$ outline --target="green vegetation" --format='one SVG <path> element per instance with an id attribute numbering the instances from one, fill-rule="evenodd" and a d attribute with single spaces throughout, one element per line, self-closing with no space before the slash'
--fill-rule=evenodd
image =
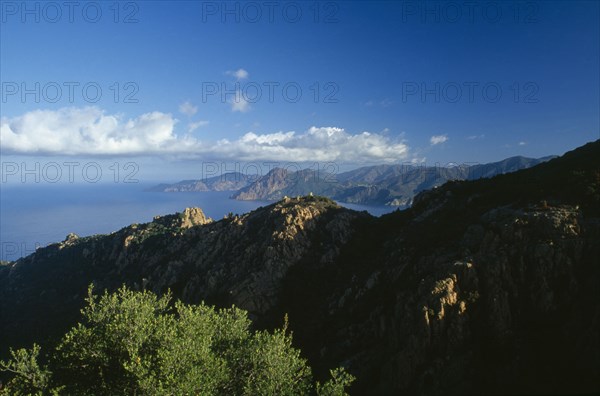
<path id="1" fill-rule="evenodd" d="M 86 306 L 82 311 L 83 321 L 69 331 L 46 359 L 48 364 L 39 365 L 40 346 L 34 345 L 32 349 L 11 350 L 11 360 L 0 362 L 0 369 L 11 374 L 12 378 L 0 391 L 0 395 L 47 395 L 58 394 L 81 395 L 87 394 L 102 395 L 294 395 L 301 394 L 342 395 L 355 378 L 340 368 L 331 371 L 332 378 L 323 384 L 314 381 L 309 366 L 292 345 L 292 337 L 287 331 L 287 317 L 283 327 L 271 333 L 264 331 L 253 332 L 249 330 L 250 322 L 245 311 L 234 307 L 220 310 L 204 305 L 187 305 L 180 302 L 173 303 L 170 295 L 159 297 L 149 292 L 136 292 L 123 287 L 115 293 L 95 297 L 90 286 Z"/>

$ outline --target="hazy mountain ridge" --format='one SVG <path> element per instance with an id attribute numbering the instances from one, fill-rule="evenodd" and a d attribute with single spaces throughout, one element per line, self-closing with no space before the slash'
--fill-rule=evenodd
<path id="1" fill-rule="evenodd" d="M 439 186 L 450 180 L 472 180 L 515 171 L 533 166 L 551 158 L 534 159 L 522 157 L 512 157 L 502 161 L 480 165 L 459 165 L 451 167 L 432 167 L 405 165 L 384 165 L 365 167 L 335 175 L 326 174 L 313 170 L 305 170 L 297 172 L 287 172 L 282 169 L 275 170 L 233 194 L 232 198 L 244 200 L 276 200 L 286 196 L 306 195 L 310 193 L 326 196 L 341 202 L 372 205 L 386 205 L 403 206 L 411 203 L 414 196 L 421 191 Z"/>
<path id="2" fill-rule="evenodd" d="M 250 311 L 259 327 L 273 327 L 287 311 L 295 339 L 321 376 L 325 368 L 343 364 L 358 378 L 352 390 L 355 394 L 542 393 L 600 391 L 595 374 L 599 368 L 600 301 L 598 297 L 600 240 L 600 140 L 553 160 L 519 172 L 473 181 L 454 181 L 416 196 L 412 208 L 377 218 L 340 207 L 328 199 L 316 197 L 289 198 L 243 215 L 210 222 L 198 209 L 156 219 L 150 223 L 130 226 L 109 235 L 78 238 L 74 236 L 0 268 L 1 329 L 6 346 L 44 338 L 57 328 L 71 325 L 89 282 L 113 290 L 122 283 L 163 293 L 168 287 L 187 302 L 205 301 L 223 306 L 233 303 Z"/>
<path id="3" fill-rule="evenodd" d="M 297 171 L 275 168 L 262 177 L 231 173 L 202 180 L 187 180 L 172 184 L 163 184 L 152 188 L 151 191 L 174 192 L 197 191 L 235 191 L 231 198 L 241 200 L 279 200 L 286 196 L 302 196 L 311 193 L 331 198 L 341 202 L 370 205 L 381 205 L 404 206 L 409 205 L 416 194 L 421 191 L 439 186 L 450 180 L 472 180 L 525 169 L 555 157 L 535 159 L 523 157 L 511 157 L 502 161 L 486 164 L 429 167 L 416 165 L 380 165 L 364 167 L 334 175 L 326 170 L 305 169 Z"/>
<path id="4" fill-rule="evenodd" d="M 232 172 L 200 180 L 185 180 L 172 184 L 161 184 L 147 189 L 147 191 L 154 192 L 186 192 L 209 191 L 236 191 L 248 185 L 255 177 L 250 176 L 237 172 Z"/>

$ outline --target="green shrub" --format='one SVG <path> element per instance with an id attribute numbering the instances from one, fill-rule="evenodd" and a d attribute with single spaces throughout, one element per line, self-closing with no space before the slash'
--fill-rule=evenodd
<path id="1" fill-rule="evenodd" d="M 234 307 L 220 310 L 204 305 L 187 305 L 180 302 L 173 303 L 170 295 L 159 297 L 149 292 L 136 292 L 123 287 L 114 293 L 95 297 L 90 286 L 86 306 L 82 311 L 83 320 L 66 334 L 48 357 L 48 366 L 41 367 L 38 363 L 40 347 L 35 344 L 31 350 L 22 349 L 11 351 L 12 357 L 8 362 L 1 362 L 0 368 L 13 376 L 0 393 L 4 395 L 34 394 L 105 395 L 294 395 L 300 394 L 343 395 L 354 378 L 341 369 L 332 370 L 332 379 L 322 385 L 314 382 L 310 368 L 292 344 L 292 336 L 287 330 L 287 317 L 284 327 L 271 333 L 264 331 L 251 333 L 249 320 L 245 311 Z"/>

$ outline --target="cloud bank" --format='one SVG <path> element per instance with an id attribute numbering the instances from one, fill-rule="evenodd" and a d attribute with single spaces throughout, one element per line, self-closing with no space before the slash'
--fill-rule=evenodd
<path id="1" fill-rule="evenodd" d="M 410 150 L 404 142 L 380 134 L 365 132 L 353 134 L 339 127 L 312 127 L 300 133 L 294 131 L 260 134 L 249 132 L 236 139 L 223 139 L 215 141 L 203 141 L 187 135 L 179 137 L 175 132 L 176 119 L 170 114 L 158 112 L 147 113 L 132 119 L 126 119 L 119 115 L 111 115 L 96 107 L 75 108 L 71 107 L 57 110 L 36 110 L 11 118 L 3 118 L 0 122 L 1 149 L 3 153 L 31 155 L 97 155 L 104 156 L 127 155 L 133 156 L 140 155 L 178 156 L 192 158 L 253 161 L 332 161 L 350 163 L 381 162 L 391 163 L 406 159 Z"/>
<path id="2" fill-rule="evenodd" d="M 405 159 L 408 155 L 408 146 L 401 141 L 396 141 L 384 136 L 367 132 L 356 134 L 350 134 L 342 128 L 332 127 L 312 127 L 304 133 L 297 133 L 293 131 L 258 135 L 252 132 L 247 133 L 236 141 L 220 140 L 214 148 L 215 152 L 225 155 L 229 152 L 234 152 L 243 160 L 254 160 L 265 158 L 280 161 L 332 161 L 346 163 L 385 162 L 395 162 Z"/>
<path id="3" fill-rule="evenodd" d="M 133 119 L 124 120 L 121 115 L 108 115 L 98 107 L 88 107 L 80 108 L 70 107 L 57 110 L 35 110 L 13 118 L 3 118 L 0 122 L 0 138 L 2 142 L 1 151 L 25 154 L 88 155 L 134 155 L 148 153 L 170 152 L 192 147 L 194 142 L 184 138 L 178 138 L 174 133 L 174 127 L 177 121 L 169 114 L 158 112 L 147 113 Z"/>

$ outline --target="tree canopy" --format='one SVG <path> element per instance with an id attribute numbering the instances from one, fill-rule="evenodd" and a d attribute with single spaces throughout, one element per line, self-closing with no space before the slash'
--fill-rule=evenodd
<path id="1" fill-rule="evenodd" d="M 124 286 L 114 293 L 105 293 L 100 296 L 94 295 L 90 285 L 81 322 L 68 331 L 46 357 L 47 364 L 40 364 L 40 347 L 34 344 L 31 349 L 11 350 L 11 360 L 0 362 L 0 369 L 13 375 L 0 391 L 0 395 L 44 395 L 49 394 L 94 395 L 300 395 L 307 394 L 330 395 L 343 395 L 354 378 L 342 368 L 331 370 L 331 379 L 323 384 L 314 381 L 310 367 L 297 349 L 292 346 L 292 335 L 287 329 L 287 316 L 283 327 L 274 331 L 251 331 L 247 312 L 238 308 L 218 309 L 205 305 L 188 305 L 178 301 L 174 302 L 170 294 L 160 297 L 148 291 L 132 291 Z"/>

